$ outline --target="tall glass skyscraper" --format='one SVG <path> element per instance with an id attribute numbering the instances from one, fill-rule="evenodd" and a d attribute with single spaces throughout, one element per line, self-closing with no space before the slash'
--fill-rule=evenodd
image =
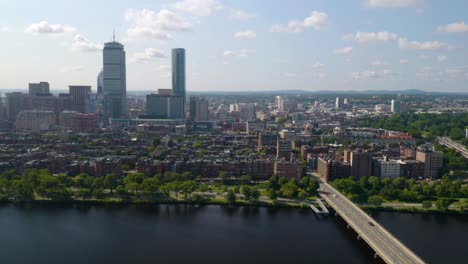
<path id="1" fill-rule="evenodd" d="M 126 91 L 126 67 L 124 46 L 114 40 L 105 44 L 103 51 L 103 70 L 102 75 L 104 99 L 104 107 L 108 118 L 119 118 L 124 116 L 127 114 Z"/>
<path id="2" fill-rule="evenodd" d="M 181 48 L 172 49 L 172 85 L 173 95 L 178 96 L 182 96 L 183 100 L 183 113 L 185 113 L 186 90 L 185 67 L 185 49 Z"/>

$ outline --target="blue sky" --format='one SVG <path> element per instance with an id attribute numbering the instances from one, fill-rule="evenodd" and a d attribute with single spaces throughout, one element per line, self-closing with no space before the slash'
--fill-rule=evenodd
<path id="1" fill-rule="evenodd" d="M 144 0 L 124 1 L 51 1 L 0 0 L 0 88 L 25 88 L 29 82 L 49 81 L 52 89 L 63 89 L 72 84 L 92 85 L 95 90 L 96 77 L 102 65 L 102 44 L 112 39 L 112 30 L 115 26 L 117 40 L 124 44 L 127 54 L 127 90 L 146 90 L 170 87 L 170 48 L 185 47 L 187 56 L 187 90 L 206 91 L 226 90 L 230 91 L 296 89 L 315 90 L 422 89 L 428 91 L 468 91 L 468 0 L 432 0 L 246 0 L 231 1 L 209 0 L 151 1 Z"/>

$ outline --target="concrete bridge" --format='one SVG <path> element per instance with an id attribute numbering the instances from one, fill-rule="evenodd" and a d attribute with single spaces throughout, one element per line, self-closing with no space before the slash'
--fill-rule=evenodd
<path id="1" fill-rule="evenodd" d="M 321 181 L 320 186 L 320 194 L 325 200 L 348 224 L 358 235 L 357 239 L 363 239 L 376 253 L 375 257 L 379 257 L 387 263 L 425 263 L 422 259 L 391 234 L 383 227 L 361 209 L 330 185 Z"/>
<path id="2" fill-rule="evenodd" d="M 438 137 L 437 140 L 439 143 L 448 147 L 454 149 L 468 159 L 468 150 L 463 145 L 453 141 L 451 139 L 444 137 Z"/>

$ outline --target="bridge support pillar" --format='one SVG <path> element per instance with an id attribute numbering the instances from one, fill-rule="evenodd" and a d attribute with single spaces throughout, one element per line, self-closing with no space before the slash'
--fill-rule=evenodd
<path id="1" fill-rule="evenodd" d="M 379 253 L 375 253 L 374 255 L 374 259 L 377 259 L 381 257 L 377 254 Z"/>
<path id="2" fill-rule="evenodd" d="M 348 229 L 350 229 L 350 225 L 348 223 L 347 228 Z"/>
<path id="3" fill-rule="evenodd" d="M 357 235 L 357 240 L 360 240 L 361 238 L 361 236 L 359 235 Z"/>

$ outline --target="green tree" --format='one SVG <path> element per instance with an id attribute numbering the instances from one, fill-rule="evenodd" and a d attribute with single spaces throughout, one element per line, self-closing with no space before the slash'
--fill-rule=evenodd
<path id="1" fill-rule="evenodd" d="M 247 185 L 243 185 L 241 188 L 241 191 L 244 196 L 246 200 L 250 200 L 252 195 L 252 191 L 251 187 Z"/>
<path id="2" fill-rule="evenodd" d="M 297 180 L 293 178 L 294 179 L 292 179 L 283 185 L 282 186 L 280 190 L 282 196 L 289 198 L 297 198 L 299 189 L 297 184 Z"/>
<path id="3" fill-rule="evenodd" d="M 427 200 L 423 200 L 425 201 L 422 201 L 422 207 L 425 208 L 431 208 L 432 206 L 432 201 Z"/>
<path id="4" fill-rule="evenodd" d="M 229 190 L 226 195 L 226 199 L 227 201 L 230 205 L 234 205 L 236 201 L 236 194 L 231 190 Z"/>
<path id="5" fill-rule="evenodd" d="M 373 196 L 369 196 L 368 201 L 369 204 L 376 206 L 380 206 L 382 204 L 383 200 L 382 196 L 376 195 L 371 195 Z"/>
<path id="6" fill-rule="evenodd" d="M 436 207 L 441 210 L 445 210 L 444 211 L 448 209 L 451 203 L 449 199 L 445 198 L 438 198 L 436 202 L 435 203 Z"/>
<path id="7" fill-rule="evenodd" d="M 281 186 L 279 184 L 279 179 L 277 175 L 273 175 L 268 181 L 268 185 L 267 183 L 268 189 L 275 190 L 275 191 L 279 190 Z"/>
<path id="8" fill-rule="evenodd" d="M 104 187 L 109 189 L 111 194 L 112 194 L 114 189 L 116 188 L 118 183 L 117 178 L 115 174 L 107 174 L 104 178 Z"/>
<path id="9" fill-rule="evenodd" d="M 257 201 L 260 197 L 260 191 L 256 188 L 252 188 L 251 197 L 252 200 Z"/>
<path id="10" fill-rule="evenodd" d="M 23 179 L 19 179 L 21 180 L 13 180 L 10 186 L 10 191 L 11 195 L 15 201 L 21 202 L 26 201 L 30 201 L 34 199 L 34 194 L 32 186 L 27 182 Z"/>

